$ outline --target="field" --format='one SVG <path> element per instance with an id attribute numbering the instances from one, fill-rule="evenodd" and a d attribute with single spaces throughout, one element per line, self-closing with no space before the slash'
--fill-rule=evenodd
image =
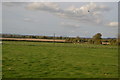
<path id="1" fill-rule="evenodd" d="M 62 43 L 50 43 L 44 42 L 46 43 L 40 42 L 35 42 L 15 41 L 3 41 L 3 47 L 2 45 L 3 55 L 2 53 L 3 62 L 2 66 L 3 72 L 2 74 L 3 78 L 117 78 L 118 76 L 118 50 L 117 46 L 105 45 L 94 45 L 82 44 Z"/>

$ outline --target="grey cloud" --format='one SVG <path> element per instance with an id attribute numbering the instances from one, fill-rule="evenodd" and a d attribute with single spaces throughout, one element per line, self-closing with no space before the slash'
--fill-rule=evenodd
<path id="1" fill-rule="evenodd" d="M 34 21 L 29 18 L 24 18 L 23 20 L 27 22 L 32 22 Z"/>
<path id="2" fill-rule="evenodd" d="M 84 23 L 82 22 L 92 24 L 98 25 L 96 24 L 102 24 L 104 19 L 103 20 L 104 16 L 102 14 L 103 10 L 105 12 L 110 11 L 110 8 L 104 5 L 98 5 L 95 3 L 90 3 L 86 5 L 80 6 L 82 7 L 77 8 L 73 6 L 69 7 L 70 8 L 64 9 L 60 8 L 56 3 L 46 2 L 47 3 L 41 2 L 35 2 L 37 3 L 32 3 L 28 4 L 26 8 L 30 10 L 40 10 L 48 12 L 64 18 L 70 19 L 81 22 Z"/>
<path id="3" fill-rule="evenodd" d="M 30 10 L 43 10 L 44 11 L 56 13 L 61 11 L 60 10 L 58 6 L 56 5 L 58 4 L 51 3 L 47 3 L 39 2 L 36 2 L 28 4 L 26 8 Z"/>
<path id="4" fill-rule="evenodd" d="M 22 2 L 2 2 L 2 5 L 11 7 L 16 6 L 24 5 L 28 3 Z"/>
<path id="5" fill-rule="evenodd" d="M 75 24 L 72 23 L 66 23 L 62 22 L 61 25 L 65 27 L 67 27 L 71 28 L 69 27 L 74 28 L 79 28 L 81 26 L 78 24 L 73 23 Z"/>
<path id="6" fill-rule="evenodd" d="M 114 27 L 118 27 L 118 22 L 109 22 L 107 25 L 107 26 Z"/>

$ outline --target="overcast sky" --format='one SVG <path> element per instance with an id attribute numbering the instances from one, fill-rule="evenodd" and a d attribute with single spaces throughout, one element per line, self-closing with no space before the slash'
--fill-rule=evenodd
<path id="1" fill-rule="evenodd" d="M 118 31 L 118 3 L 116 2 L 96 2 L 91 3 L 87 2 L 55 2 L 14 2 L 12 3 L 8 2 L 4 2 L 2 5 L 2 10 L 3 16 L 2 14 L 3 27 L 2 31 L 3 33 L 20 34 L 26 34 L 43 35 L 52 36 L 55 32 L 57 36 L 74 36 L 87 37 L 91 37 L 95 34 L 98 33 L 102 33 L 103 37 L 117 37 Z"/>

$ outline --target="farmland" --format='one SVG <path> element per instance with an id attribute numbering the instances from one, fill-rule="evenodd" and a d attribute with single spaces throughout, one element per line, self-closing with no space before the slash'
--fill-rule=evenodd
<path id="1" fill-rule="evenodd" d="M 39 42 L 35 42 L 17 41 L 3 41 L 3 45 L 2 48 L 3 52 L 2 57 L 3 61 L 2 66 L 3 72 L 2 74 L 3 78 L 114 78 L 118 77 L 118 47 L 113 45 L 103 45 L 83 44 L 63 43 L 57 43 Z"/>

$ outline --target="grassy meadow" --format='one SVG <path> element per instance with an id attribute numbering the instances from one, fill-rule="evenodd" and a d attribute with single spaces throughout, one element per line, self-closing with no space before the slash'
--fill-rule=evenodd
<path id="1" fill-rule="evenodd" d="M 83 44 L 63 43 L 56 43 L 38 42 L 34 42 L 16 41 L 3 41 L 3 45 L 2 48 L 3 52 L 2 57 L 2 68 L 3 72 L 2 74 L 3 78 L 117 78 L 118 76 L 118 48 L 117 46 L 107 45 L 94 45 Z"/>

